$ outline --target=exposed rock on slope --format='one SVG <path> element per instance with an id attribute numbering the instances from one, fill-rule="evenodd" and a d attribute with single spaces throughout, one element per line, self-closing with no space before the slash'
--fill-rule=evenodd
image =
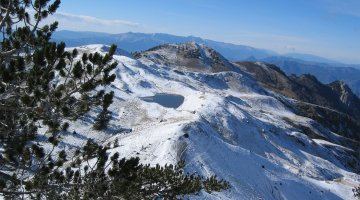
<path id="1" fill-rule="evenodd" d="M 347 106 L 353 109 L 355 113 L 360 113 L 360 109 L 359 104 L 360 106 L 360 100 L 352 91 L 345 82 L 341 81 L 336 81 L 329 84 L 328 84 L 332 89 L 333 91 L 337 93 L 340 98 L 341 101 Z"/>
<path id="2" fill-rule="evenodd" d="M 317 77 L 318 80 L 325 84 L 333 82 L 337 80 L 342 80 L 347 83 L 347 84 L 352 90 L 356 94 L 360 97 L 360 70 L 359 66 L 354 65 L 350 65 L 335 63 L 312 62 L 291 58 L 287 57 L 283 57 L 269 57 L 261 60 L 264 62 L 273 64 L 279 66 L 287 75 L 294 74 L 298 75 L 307 74 L 311 74 Z"/>
<path id="3" fill-rule="evenodd" d="M 303 116 L 309 117 L 319 122 L 333 131 L 346 137 L 360 141 L 360 100 L 349 88 L 344 82 L 334 82 L 328 85 L 323 84 L 317 80 L 314 76 L 308 74 L 299 76 L 294 75 L 288 76 L 276 66 L 259 62 L 238 62 L 239 67 L 247 71 L 253 75 L 260 84 L 267 88 L 291 98 L 298 100 L 296 103 L 297 113 Z"/>

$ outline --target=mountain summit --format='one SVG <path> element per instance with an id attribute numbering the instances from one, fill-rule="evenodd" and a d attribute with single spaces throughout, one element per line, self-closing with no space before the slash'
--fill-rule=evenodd
<path id="1" fill-rule="evenodd" d="M 156 64 L 168 66 L 185 68 L 189 70 L 196 71 L 205 71 L 212 72 L 229 71 L 235 69 L 233 65 L 226 59 L 220 54 L 213 49 L 206 46 L 202 44 L 191 42 L 192 43 L 178 44 L 169 44 L 161 45 L 140 53 L 136 53 L 134 56 L 135 58 L 145 62 L 152 62 Z"/>

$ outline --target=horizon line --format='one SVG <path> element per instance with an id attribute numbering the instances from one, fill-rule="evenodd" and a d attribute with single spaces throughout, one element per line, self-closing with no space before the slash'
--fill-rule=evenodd
<path id="1" fill-rule="evenodd" d="M 160 34 L 172 36 L 189 38 L 191 37 L 214 42 L 220 42 L 222 43 L 231 45 L 249 47 L 255 49 L 269 51 L 274 53 L 278 55 L 270 56 L 273 57 L 277 56 L 281 57 L 282 56 L 288 58 L 295 59 L 307 62 L 321 63 L 324 64 L 339 64 L 348 65 L 349 67 L 356 66 L 360 66 L 360 63 L 348 63 L 339 60 L 313 54 L 301 52 L 294 52 L 280 53 L 275 50 L 265 48 L 250 46 L 251 45 L 240 44 L 232 42 L 228 42 L 211 39 L 204 38 L 199 36 L 191 35 L 181 35 L 168 33 L 158 32 L 134 32 L 132 31 L 115 33 L 98 31 L 75 30 L 64 29 L 60 29 L 62 30 L 56 30 L 55 32 L 65 31 L 79 33 L 96 33 L 100 34 L 117 35 L 130 33 L 137 34 L 144 34 L 151 35 Z M 322 59 L 330 61 L 328 62 L 310 61 L 305 59 L 301 59 L 289 56 L 288 54 L 294 54 L 308 56 L 313 56 Z"/>

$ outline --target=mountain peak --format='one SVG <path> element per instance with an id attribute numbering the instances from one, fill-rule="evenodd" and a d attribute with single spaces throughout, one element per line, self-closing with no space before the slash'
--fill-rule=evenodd
<path id="1" fill-rule="evenodd" d="M 207 71 L 211 72 L 228 71 L 235 68 L 231 63 L 215 50 L 203 44 L 198 43 L 193 41 L 193 42 L 184 43 L 178 44 L 168 44 L 160 45 L 143 52 L 135 54 L 135 58 L 139 59 L 145 62 L 152 62 L 156 64 L 161 64 L 161 65 L 174 67 L 175 66 L 180 66 L 189 70 L 196 71 Z"/>

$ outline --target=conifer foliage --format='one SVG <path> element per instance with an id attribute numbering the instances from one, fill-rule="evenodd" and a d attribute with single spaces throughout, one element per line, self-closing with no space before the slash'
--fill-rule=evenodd
<path id="1" fill-rule="evenodd" d="M 60 4 L 60 0 L 0 0 L 0 29 L 2 37 L 0 47 L 0 196 L 10 199 L 24 198 L 51 199 L 151 199 L 158 197 L 173 199 L 186 194 L 194 194 L 205 188 L 207 192 L 224 190 L 230 186 L 224 181 L 219 181 L 214 177 L 207 179 L 196 176 L 183 174 L 183 163 L 175 166 L 170 165 L 163 167 L 157 166 L 141 165 L 138 158 L 121 159 L 117 153 L 109 157 L 107 148 L 90 141 L 73 155 L 68 155 L 64 150 L 57 153 L 54 150 L 61 140 L 61 135 L 68 127 L 72 120 L 78 119 L 91 109 L 97 106 L 103 108 L 94 123 L 94 129 L 104 129 L 112 116 L 108 108 L 112 102 L 113 92 L 106 93 L 104 89 L 99 91 L 117 78 L 111 72 L 118 64 L 111 59 L 116 50 L 116 46 L 112 46 L 107 54 L 93 53 L 84 53 L 80 55 L 79 50 L 66 51 L 64 43 L 55 43 L 50 41 L 52 33 L 56 30 L 59 23 L 55 22 L 49 25 L 40 26 L 40 22 L 50 15 L 55 13 Z M 52 151 L 46 150 L 36 142 L 39 127 L 46 127 L 48 141 L 53 147 Z"/>
<path id="2" fill-rule="evenodd" d="M 101 130 L 107 127 L 107 125 L 111 118 L 111 113 L 108 109 L 108 108 L 112 102 L 114 92 L 110 92 L 109 94 L 104 95 L 103 101 L 102 110 L 98 115 L 93 126 L 94 129 L 97 130 Z"/>
<path id="3" fill-rule="evenodd" d="M 181 162 L 175 166 L 171 165 L 151 167 L 148 165 L 141 165 L 138 158 L 120 159 L 119 153 L 115 153 L 109 158 L 106 147 L 101 146 L 89 140 L 81 151 L 77 151 L 76 158 L 64 171 L 43 169 L 31 181 L 27 182 L 28 189 L 32 189 L 34 185 L 40 185 L 45 189 L 34 191 L 34 196 L 56 199 L 95 199 L 100 197 L 104 199 L 129 199 L 133 200 L 140 199 L 155 199 L 159 197 L 166 199 L 175 199 L 187 194 L 194 194 L 203 189 L 209 192 L 214 191 L 220 191 L 229 187 L 228 183 L 224 181 L 218 181 L 215 176 L 205 179 L 198 176 L 189 175 L 185 175 L 183 171 L 184 162 Z"/>
<path id="4" fill-rule="evenodd" d="M 356 186 L 358 187 L 354 187 L 352 190 L 354 194 L 355 197 L 359 199 L 360 199 L 360 186 Z"/>

